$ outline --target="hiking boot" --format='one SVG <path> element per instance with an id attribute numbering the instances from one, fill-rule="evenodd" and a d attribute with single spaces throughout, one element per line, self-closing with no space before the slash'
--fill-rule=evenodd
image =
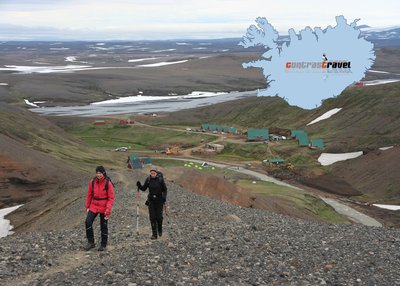
<path id="1" fill-rule="evenodd" d="M 89 242 L 83 247 L 85 251 L 89 251 L 91 249 L 95 247 L 95 243 L 91 243 Z"/>
<path id="2" fill-rule="evenodd" d="M 106 250 L 106 246 L 101 245 L 98 249 L 98 251 L 105 251 Z"/>
<path id="3" fill-rule="evenodd" d="M 151 238 L 151 240 L 153 240 L 157 239 L 157 235 L 152 235 Z"/>

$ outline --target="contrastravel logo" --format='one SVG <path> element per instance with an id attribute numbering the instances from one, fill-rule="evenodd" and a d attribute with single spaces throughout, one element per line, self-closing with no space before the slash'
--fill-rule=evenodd
<path id="1" fill-rule="evenodd" d="M 322 61 L 290 61 L 286 62 L 285 67 L 285 72 L 311 72 L 332 73 L 351 73 L 351 61 L 347 60 L 328 60 L 326 54 L 323 54 Z"/>

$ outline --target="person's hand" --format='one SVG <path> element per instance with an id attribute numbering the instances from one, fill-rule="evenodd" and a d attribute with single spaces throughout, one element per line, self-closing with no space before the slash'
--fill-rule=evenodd
<path id="1" fill-rule="evenodd" d="M 85 210 L 87 211 L 86 212 L 88 213 L 89 212 L 89 208 Z"/>
<path id="2" fill-rule="evenodd" d="M 108 210 L 106 210 L 104 214 L 106 221 L 108 219 L 110 215 L 110 211 Z"/>
<path id="3" fill-rule="evenodd" d="M 136 184 L 138 188 L 142 188 L 142 185 L 139 180 L 138 182 L 137 180 Z"/>
<path id="4" fill-rule="evenodd" d="M 162 201 L 165 205 L 166 201 L 166 198 L 164 197 L 162 197 Z"/>

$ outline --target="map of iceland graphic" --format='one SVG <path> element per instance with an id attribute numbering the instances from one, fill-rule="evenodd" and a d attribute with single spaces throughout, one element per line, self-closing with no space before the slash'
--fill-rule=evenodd
<path id="1" fill-rule="evenodd" d="M 266 50 L 258 60 L 242 64 L 244 68 L 256 67 L 261 69 L 266 80 L 266 88 L 258 91 L 258 96 L 273 96 L 277 95 L 287 100 L 289 104 L 308 109 L 314 108 L 320 105 L 323 99 L 339 95 L 348 86 L 362 79 L 367 71 L 374 64 L 375 56 L 373 44 L 360 36 L 360 31 L 356 25 L 358 19 L 349 24 L 343 16 L 336 16 L 336 23 L 334 27 L 329 26 L 323 29 L 319 27 L 314 28 L 306 27 L 297 34 L 294 29 L 289 29 L 289 40 L 280 43 L 278 40 L 279 34 L 266 18 L 256 18 L 256 25 L 251 25 L 239 45 L 244 47 L 263 46 Z"/>

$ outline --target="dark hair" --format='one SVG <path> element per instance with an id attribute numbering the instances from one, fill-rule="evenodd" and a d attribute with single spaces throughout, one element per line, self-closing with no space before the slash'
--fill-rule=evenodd
<path id="1" fill-rule="evenodd" d="M 100 172 L 101 173 L 104 175 L 106 174 L 106 171 L 104 167 L 102 166 L 97 166 L 96 169 L 96 173 Z"/>

